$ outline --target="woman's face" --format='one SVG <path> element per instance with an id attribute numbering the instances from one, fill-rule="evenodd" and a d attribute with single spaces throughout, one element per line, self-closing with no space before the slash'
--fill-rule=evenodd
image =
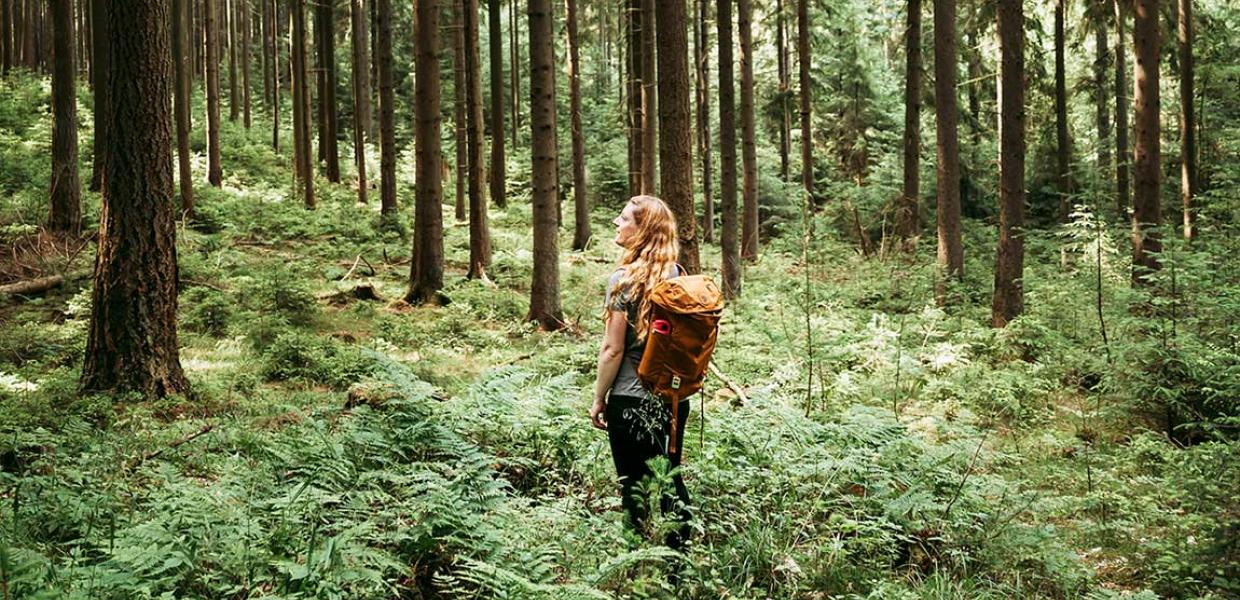
<path id="1" fill-rule="evenodd" d="M 612 222 L 616 227 L 615 243 L 622 247 L 627 248 L 637 231 L 637 226 L 634 215 L 634 207 L 632 203 L 627 203 L 622 211 Z"/>

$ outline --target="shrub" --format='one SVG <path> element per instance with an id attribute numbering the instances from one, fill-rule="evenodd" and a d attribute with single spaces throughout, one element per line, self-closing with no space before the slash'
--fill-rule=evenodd
<path id="1" fill-rule="evenodd" d="M 309 285 L 303 277 L 286 269 L 278 268 L 257 278 L 248 294 L 250 304 L 260 313 L 273 312 L 283 316 L 289 324 L 301 326 L 312 323 L 319 312 L 317 301 Z"/>

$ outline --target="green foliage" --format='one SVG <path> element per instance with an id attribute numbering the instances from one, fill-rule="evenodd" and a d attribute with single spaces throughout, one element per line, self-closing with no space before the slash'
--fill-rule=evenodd
<path id="1" fill-rule="evenodd" d="M 310 286 L 305 277 L 289 269 L 277 268 L 261 275 L 253 281 L 245 295 L 250 306 L 261 314 L 268 313 L 278 315 L 293 325 L 307 325 L 313 322 L 319 312 L 318 303 Z"/>
<path id="2" fill-rule="evenodd" d="M 234 302 L 222 292 L 204 287 L 196 287 L 188 290 L 180 297 L 179 303 L 186 310 L 181 322 L 189 330 L 213 336 L 220 337 L 227 333 L 229 325 L 232 319 Z"/>

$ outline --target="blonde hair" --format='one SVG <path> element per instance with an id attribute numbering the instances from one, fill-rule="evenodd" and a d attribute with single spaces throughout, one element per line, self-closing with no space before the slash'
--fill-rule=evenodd
<path id="1" fill-rule="evenodd" d="M 637 230 L 624 253 L 619 266 L 623 273 L 610 293 L 612 297 L 620 290 L 625 290 L 632 301 L 637 302 L 637 322 L 632 324 L 639 340 L 644 340 L 648 332 L 652 307 L 649 297 L 652 289 L 672 272 L 679 254 L 676 219 L 668 205 L 659 198 L 648 195 L 639 195 L 631 198 L 628 203 L 634 207 L 633 215 Z"/>

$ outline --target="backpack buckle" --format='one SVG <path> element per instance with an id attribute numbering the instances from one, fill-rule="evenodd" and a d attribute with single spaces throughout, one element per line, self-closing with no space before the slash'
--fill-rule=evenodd
<path id="1" fill-rule="evenodd" d="M 681 384 L 681 380 L 678 375 L 674 375 L 671 380 L 671 385 L 672 389 L 679 389 Z"/>

